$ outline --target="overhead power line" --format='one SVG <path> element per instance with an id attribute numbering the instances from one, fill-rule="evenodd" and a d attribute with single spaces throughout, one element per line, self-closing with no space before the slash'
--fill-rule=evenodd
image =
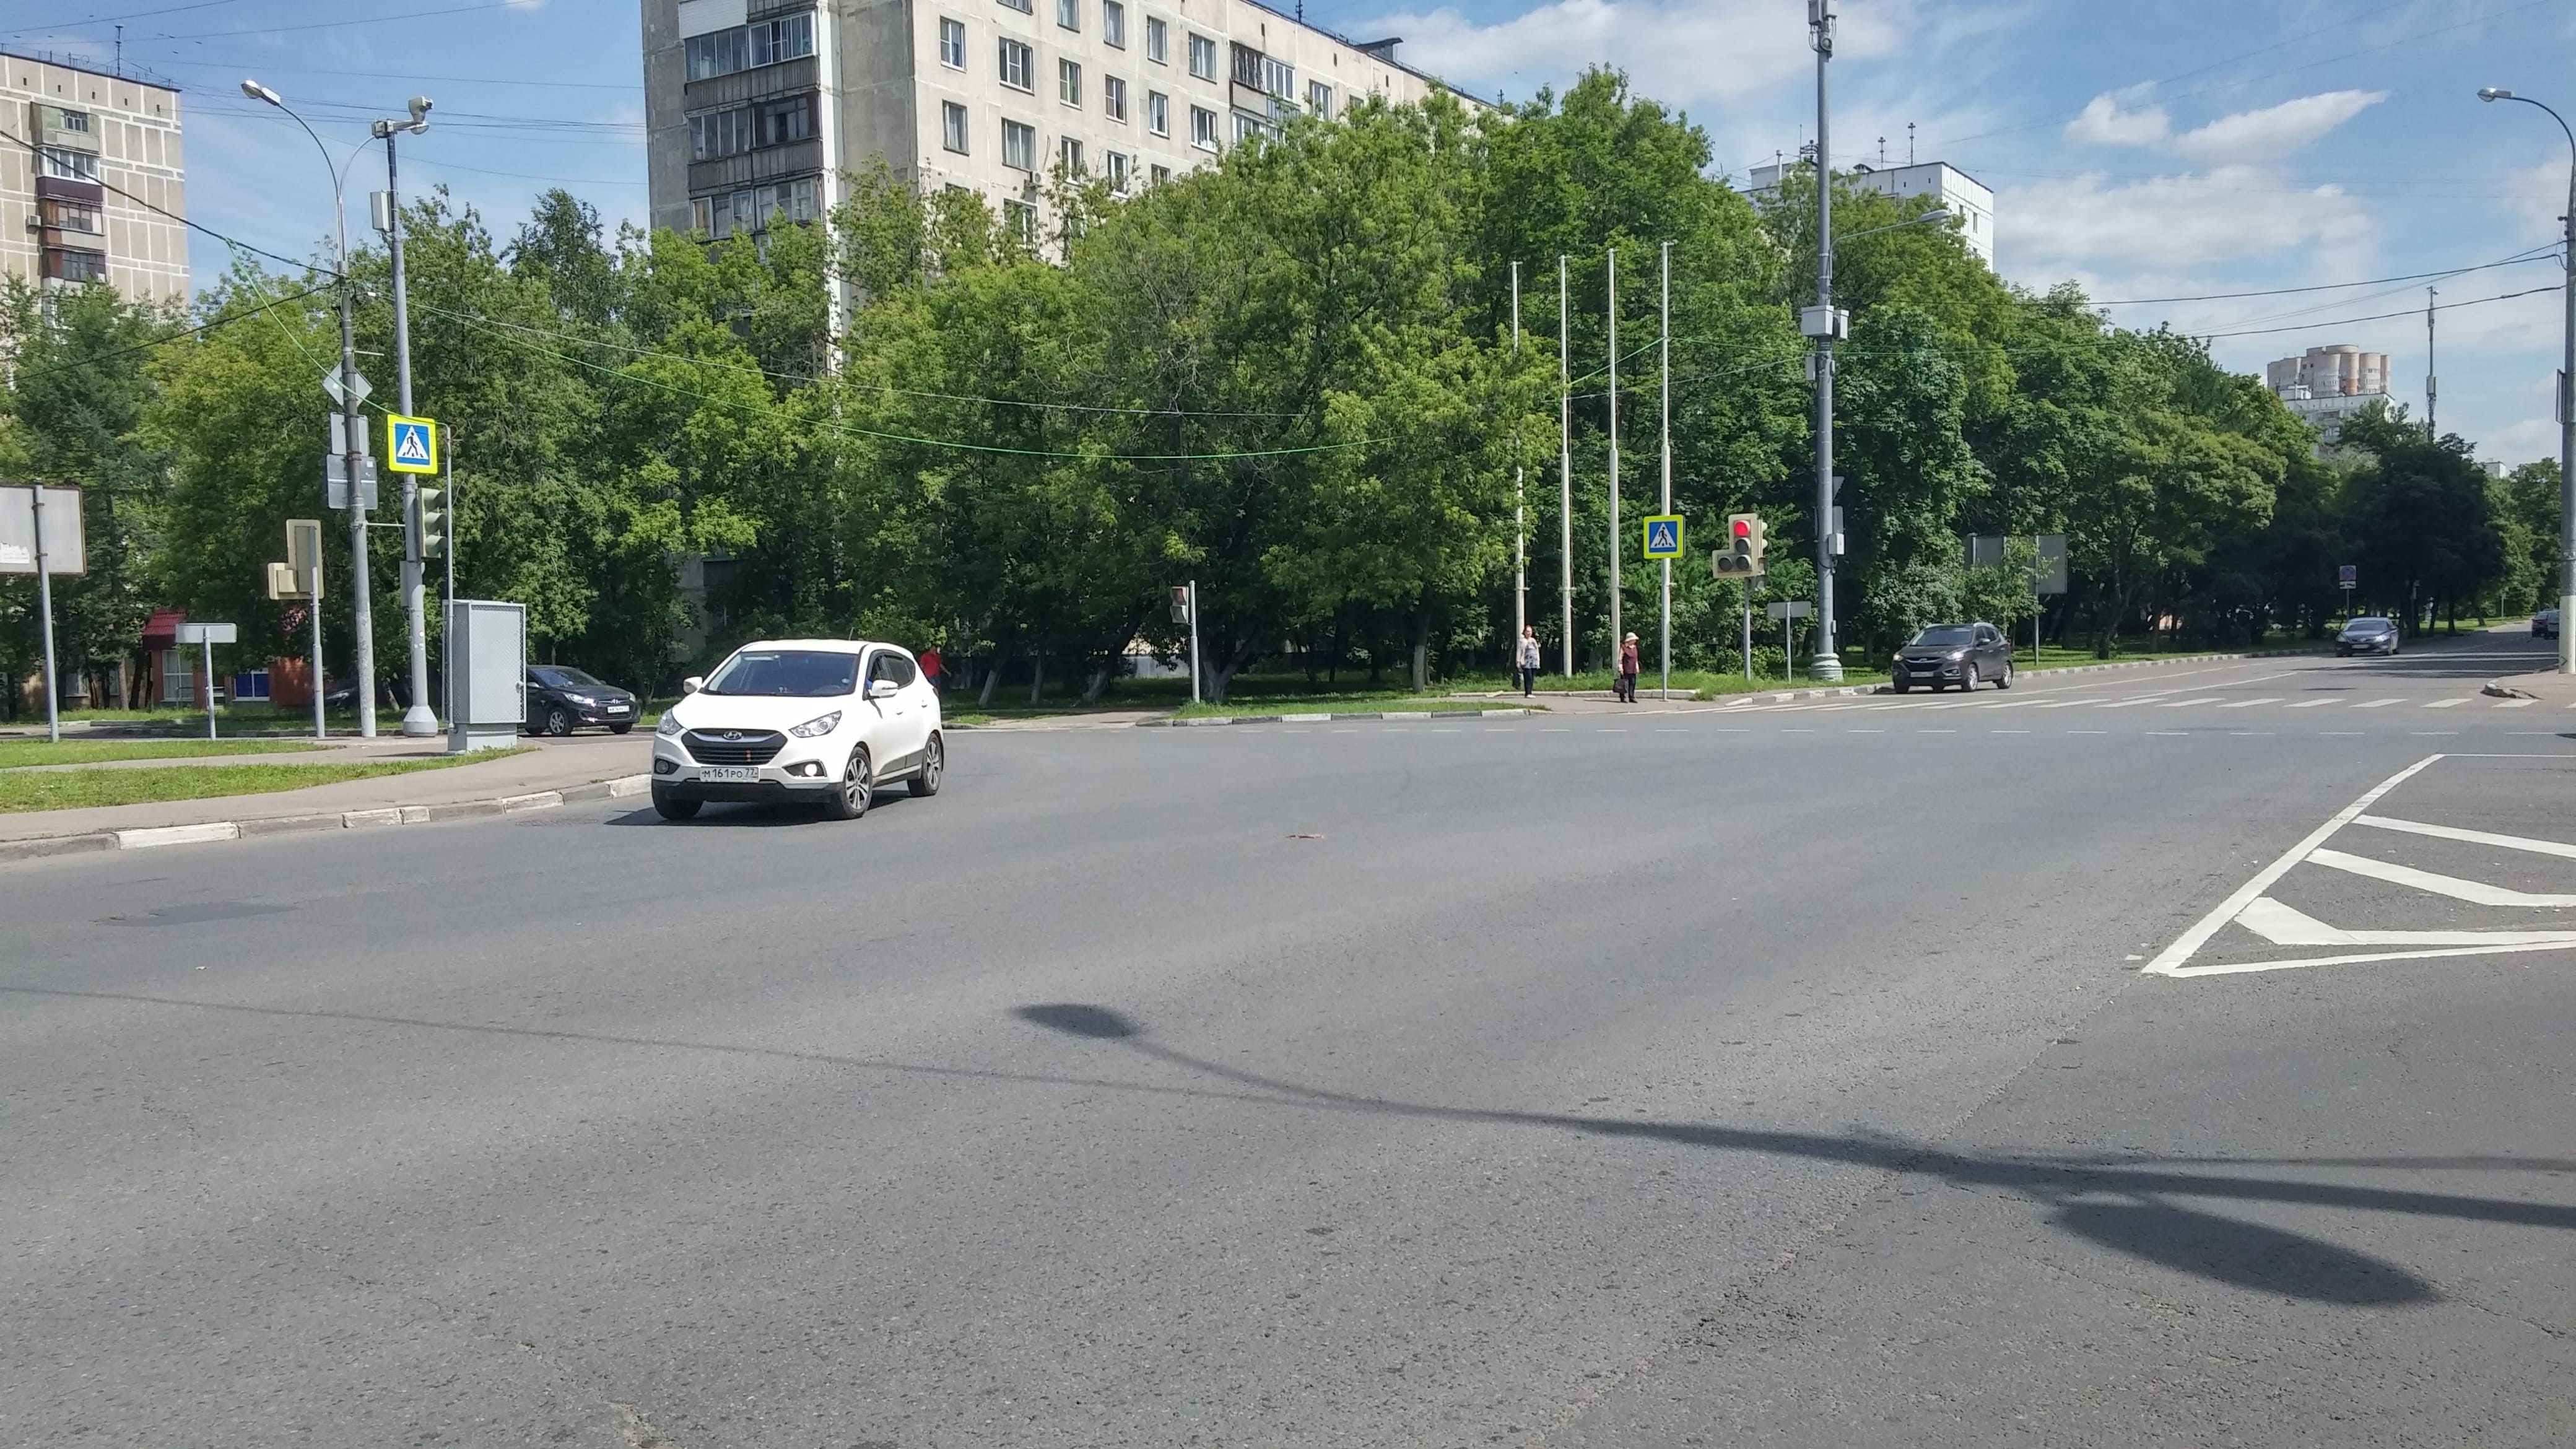
<path id="1" fill-rule="evenodd" d="M 296 268 L 321 271 L 336 278 L 342 276 L 335 269 L 288 257 L 250 244 L 151 202 L 143 197 L 105 181 L 95 181 L 97 185 L 146 209 L 238 249 Z M 34 142 L 6 131 L 0 131 L 0 141 L 15 142 L 41 160 L 42 148 Z"/>
<path id="2" fill-rule="evenodd" d="M 2211 294 L 2091 301 L 2092 306 L 2126 306 L 2228 300 L 2337 290 L 2451 277 L 2489 269 L 2553 259 L 2549 254 L 2557 245 L 2552 243 L 2532 250 L 2530 254 L 2516 256 L 2497 261 L 2453 269 L 2345 282 Z"/>
<path id="3" fill-rule="evenodd" d="M 2353 317 L 2304 322 L 2281 326 L 2186 334 L 2206 340 L 2294 331 L 2307 331 L 2344 326 L 2348 324 L 2399 317 L 2417 318 L 2423 314 L 2423 308 L 2409 308 L 2396 311 Z M 2444 310 L 2561 291 L 2563 283 L 2440 305 Z"/>

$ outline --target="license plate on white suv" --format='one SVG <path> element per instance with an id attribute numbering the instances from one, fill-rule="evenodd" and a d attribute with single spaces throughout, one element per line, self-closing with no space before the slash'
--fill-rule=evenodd
<path id="1" fill-rule="evenodd" d="M 700 769 L 699 778 L 707 782 L 757 782 L 759 778 L 758 768 L 749 766 L 711 766 Z"/>

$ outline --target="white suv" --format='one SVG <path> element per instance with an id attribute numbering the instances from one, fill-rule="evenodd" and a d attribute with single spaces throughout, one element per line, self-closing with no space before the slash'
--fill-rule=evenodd
<path id="1" fill-rule="evenodd" d="M 841 640 L 774 640 L 744 644 L 708 677 L 683 681 L 684 697 L 663 714 L 655 736 L 651 796 L 656 811 L 668 820 L 692 819 L 705 801 L 818 802 L 833 819 L 856 819 L 867 811 L 877 787 L 907 780 L 914 796 L 932 796 L 939 789 L 944 763 L 940 700 L 909 653 L 892 645 Z"/>

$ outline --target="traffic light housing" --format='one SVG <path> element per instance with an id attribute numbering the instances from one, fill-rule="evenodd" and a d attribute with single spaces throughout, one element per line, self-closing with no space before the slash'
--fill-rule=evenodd
<path id="1" fill-rule="evenodd" d="M 416 490 L 413 523 L 417 547 L 416 556 L 422 559 L 443 558 L 448 548 L 449 515 L 445 488 L 422 486 Z"/>
<path id="2" fill-rule="evenodd" d="M 1712 554 L 1712 568 L 1717 577 L 1724 579 L 1748 579 L 1763 574 L 1766 544 L 1764 523 L 1757 514 L 1737 513 L 1728 516 L 1726 545 Z"/>

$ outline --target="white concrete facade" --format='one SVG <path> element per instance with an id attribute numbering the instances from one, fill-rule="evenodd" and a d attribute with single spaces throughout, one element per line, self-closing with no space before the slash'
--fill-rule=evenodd
<path id="1" fill-rule="evenodd" d="M 2302 355 L 2276 360 L 2266 365 L 2265 380 L 2267 387 L 2286 400 L 2387 394 L 2389 383 L 2389 359 L 2386 353 L 2368 352 L 2354 344 L 2334 344 L 2309 348 Z"/>
<path id="2" fill-rule="evenodd" d="M 717 234 L 821 214 L 845 197 L 840 177 L 880 155 L 900 180 L 975 190 L 1001 215 L 1035 229 L 1045 176 L 1059 159 L 1131 189 L 1205 163 L 1242 138 L 1304 110 L 1339 116 L 1354 99 L 1376 94 L 1400 103 L 1426 98 L 1438 82 L 1393 60 L 1395 41 L 1357 44 L 1245 0 L 643 0 L 651 224 Z"/>
<path id="3" fill-rule="evenodd" d="M 1847 184 L 1901 199 L 1929 196 L 1960 219 L 1955 229 L 1972 252 L 1992 270 L 1995 259 L 1996 201 L 1992 190 L 1957 168 L 1938 161 L 1898 167 L 1876 167 L 1866 163 L 1855 164 L 1846 172 L 1838 172 Z M 1759 195 L 1777 190 L 1784 166 L 1778 164 L 1756 167 L 1749 173 L 1747 193 Z"/>
<path id="4" fill-rule="evenodd" d="M 0 272 L 55 288 L 103 278 L 131 301 L 188 301 L 190 285 L 179 92 L 173 88 L 64 62 L 0 53 L 0 195 Z"/>

